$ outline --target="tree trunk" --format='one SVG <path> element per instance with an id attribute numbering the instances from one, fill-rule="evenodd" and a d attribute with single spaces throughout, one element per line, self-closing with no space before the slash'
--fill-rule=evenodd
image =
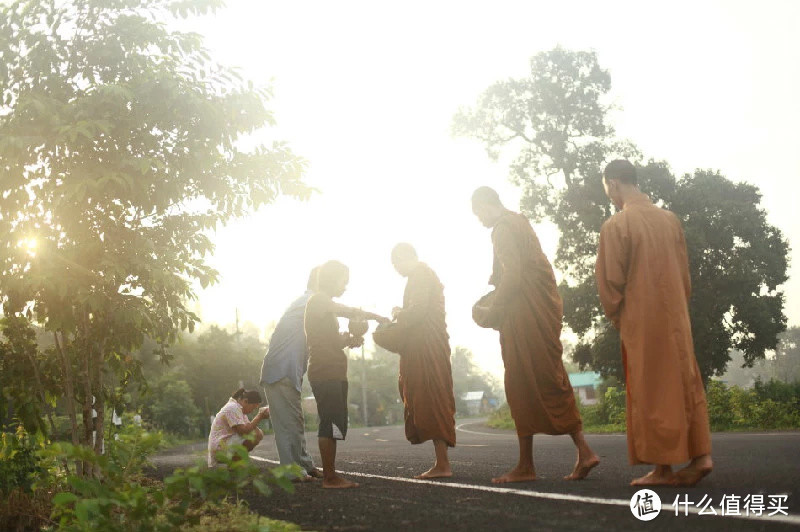
<path id="1" fill-rule="evenodd" d="M 94 389 L 96 390 L 95 407 L 97 414 L 94 425 L 96 439 L 94 449 L 97 454 L 101 454 L 103 450 L 104 434 L 104 424 L 105 402 L 103 384 L 103 362 L 105 347 L 105 342 L 100 346 L 96 346 L 93 353 L 94 357 L 93 364 Z"/>
<path id="2" fill-rule="evenodd" d="M 82 338 L 79 344 L 78 355 L 80 363 L 81 373 L 80 375 L 83 388 L 83 402 L 82 409 L 83 415 L 84 437 L 83 443 L 87 446 L 93 447 L 93 441 L 94 421 L 92 413 L 94 400 L 91 373 L 91 352 L 89 338 L 88 323 L 88 315 L 84 310 Z M 84 476 L 88 477 L 93 474 L 91 463 L 84 463 Z"/>
<path id="3" fill-rule="evenodd" d="M 58 332 L 53 333 L 56 347 L 61 359 L 63 367 L 63 376 L 65 391 L 65 395 L 67 410 L 70 422 L 72 441 L 74 445 L 79 445 L 79 437 L 75 401 L 75 391 L 73 378 L 71 364 L 62 346 L 63 342 L 63 332 L 62 335 L 62 342 L 60 343 L 58 337 Z"/>
<path id="4" fill-rule="evenodd" d="M 51 431 L 51 435 L 55 433 L 56 429 L 52 415 L 52 409 L 48 406 L 45 392 L 41 380 L 39 370 L 37 364 L 36 357 L 28 353 L 28 357 L 33 369 L 35 379 L 36 391 L 39 397 L 42 407 L 46 409 L 46 416 L 50 424 Z"/>

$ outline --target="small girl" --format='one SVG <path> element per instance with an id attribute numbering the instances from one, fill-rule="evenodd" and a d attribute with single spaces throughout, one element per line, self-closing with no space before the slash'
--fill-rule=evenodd
<path id="1" fill-rule="evenodd" d="M 261 394 L 255 390 L 246 390 L 240 387 L 232 396 L 215 417 L 210 430 L 208 445 L 208 466 L 213 467 L 217 465 L 216 452 L 221 450 L 227 445 L 241 444 L 250 452 L 263 438 L 263 433 L 258 427 L 259 422 L 269 417 L 269 407 L 264 407 L 250 422 L 247 415 L 257 408 L 262 402 Z M 254 438 L 248 440 L 244 436 L 254 432 Z"/>

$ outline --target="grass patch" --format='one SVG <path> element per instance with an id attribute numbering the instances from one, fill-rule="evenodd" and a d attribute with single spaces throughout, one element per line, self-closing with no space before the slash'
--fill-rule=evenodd
<path id="1" fill-rule="evenodd" d="M 271 532 L 297 532 L 301 530 L 300 526 L 289 522 L 264 517 L 252 512 L 244 502 L 226 502 L 221 505 L 212 506 L 207 504 L 192 511 L 192 524 L 181 526 L 179 530 L 183 532 L 263 532 L 267 530 Z"/>

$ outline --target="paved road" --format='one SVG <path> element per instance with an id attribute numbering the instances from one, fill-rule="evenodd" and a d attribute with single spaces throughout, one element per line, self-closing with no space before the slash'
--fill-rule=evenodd
<path id="1" fill-rule="evenodd" d="M 262 514 L 299 523 L 306 529 L 323 530 L 666 530 L 800 530 L 800 432 L 759 434 L 747 433 L 722 433 L 713 435 L 715 471 L 695 488 L 656 488 L 664 508 L 652 522 L 638 522 L 628 505 L 636 490 L 626 484 L 649 469 L 644 466 L 628 467 L 624 434 L 590 435 L 586 438 L 603 461 L 586 481 L 568 482 L 562 480 L 574 463 L 574 450 L 569 437 L 536 436 L 534 442 L 538 481 L 500 486 L 491 484 L 489 479 L 512 467 L 517 457 L 516 437 L 512 432 L 489 429 L 479 421 L 459 423 L 458 446 L 450 452 L 455 477 L 441 481 L 415 481 L 411 478 L 431 466 L 433 455 L 432 443 L 414 446 L 405 442 L 402 426 L 350 430 L 347 441 L 339 444 L 337 466 L 362 485 L 354 490 L 322 490 L 318 482 L 297 485 L 295 494 L 277 493 L 266 499 L 255 494 L 246 495 L 251 507 Z M 762 518 L 698 515 L 704 497 L 712 502 L 711 508 L 720 514 L 723 497 L 763 495 L 767 510 Z M 201 446 L 175 450 L 154 460 L 161 471 L 192 462 Z M 278 457 L 269 435 L 252 455 L 266 467 Z M 769 495 L 784 495 L 788 515 L 765 516 L 775 511 Z M 672 505 L 676 497 L 691 503 L 688 517 L 682 514 L 687 505 L 679 506 L 680 516 L 676 516 Z M 316 435 L 307 434 L 309 448 L 316 449 Z M 740 513 L 746 514 L 741 500 Z"/>

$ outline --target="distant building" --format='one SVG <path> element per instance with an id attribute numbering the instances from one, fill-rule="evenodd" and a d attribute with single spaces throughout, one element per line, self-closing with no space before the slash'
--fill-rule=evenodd
<path id="1" fill-rule="evenodd" d="M 599 398 L 598 389 L 602 381 L 601 374 L 594 372 L 582 372 L 578 373 L 570 373 L 568 376 L 572 387 L 580 400 L 581 404 L 588 405 L 593 405 L 599 402 Z"/>
<path id="2" fill-rule="evenodd" d="M 461 394 L 460 398 L 466 406 L 467 414 L 471 416 L 483 414 L 492 409 L 492 403 L 496 404 L 496 400 L 489 398 L 487 393 L 483 391 L 470 391 Z"/>

